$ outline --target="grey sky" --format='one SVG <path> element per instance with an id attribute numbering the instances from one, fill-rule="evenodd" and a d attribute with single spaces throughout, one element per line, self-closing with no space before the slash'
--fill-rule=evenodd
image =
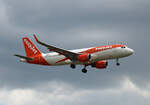
<path id="1" fill-rule="evenodd" d="M 0 55 L 1 53 L 0 60 L 0 104 L 9 105 L 36 105 L 73 105 L 92 105 L 90 104 L 98 105 L 102 104 L 103 105 L 125 105 L 149 105 L 150 91 L 150 77 L 149 58 L 150 20 L 149 22 L 150 16 L 149 12 L 150 10 L 150 1 L 146 0 L 75 0 L 77 1 L 71 0 L 28 0 L 24 1 L 18 0 L 0 0 Z M 21 38 L 25 36 L 30 37 L 37 47 L 44 52 L 48 52 L 45 48 L 37 44 L 34 40 L 32 34 L 36 33 L 39 38 L 44 41 L 55 46 L 67 49 L 81 48 L 86 47 L 99 46 L 109 41 L 118 42 L 126 42 L 128 46 L 132 48 L 136 51 L 135 54 L 127 58 L 120 59 L 121 66 L 116 68 L 115 61 L 109 61 L 109 66 L 107 70 L 111 70 L 113 72 L 107 72 L 104 70 L 100 70 L 88 67 L 88 73 L 86 74 L 81 73 L 82 66 L 78 66 L 76 70 L 72 70 L 69 66 L 49 67 L 45 67 L 41 66 L 24 64 L 19 62 L 17 58 L 11 55 L 16 53 L 21 54 L 25 54 Z"/>

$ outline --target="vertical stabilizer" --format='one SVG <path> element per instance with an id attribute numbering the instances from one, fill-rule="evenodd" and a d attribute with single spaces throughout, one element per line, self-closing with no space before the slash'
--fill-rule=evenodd
<path id="1" fill-rule="evenodd" d="M 37 47 L 31 42 L 29 38 L 25 37 L 26 38 L 22 38 L 23 41 L 26 54 L 27 57 L 31 57 L 41 54 L 41 52 L 37 49 L 39 48 L 35 48 Z"/>

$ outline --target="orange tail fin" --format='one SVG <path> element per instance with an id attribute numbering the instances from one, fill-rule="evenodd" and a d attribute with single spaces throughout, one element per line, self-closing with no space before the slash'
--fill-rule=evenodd
<path id="1" fill-rule="evenodd" d="M 37 49 L 39 48 L 35 48 L 37 47 L 31 42 L 29 38 L 25 37 L 26 38 L 22 38 L 23 41 L 26 54 L 27 57 L 31 57 L 41 54 L 41 52 Z"/>

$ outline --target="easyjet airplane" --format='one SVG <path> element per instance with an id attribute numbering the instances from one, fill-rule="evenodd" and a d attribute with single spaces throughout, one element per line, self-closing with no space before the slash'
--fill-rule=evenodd
<path id="1" fill-rule="evenodd" d="M 130 48 L 129 48 L 125 45 L 118 44 L 112 45 L 103 46 L 87 48 L 72 50 L 66 50 L 49 45 L 38 40 L 36 36 L 34 34 L 34 37 L 37 43 L 41 44 L 41 45 L 46 47 L 51 51 L 53 52 L 49 53 L 43 53 L 38 50 L 35 45 L 31 42 L 29 38 L 26 37 L 22 38 L 24 44 L 26 55 L 26 56 L 19 55 L 15 54 L 15 56 L 19 57 L 22 59 L 19 61 L 33 64 L 46 65 L 50 66 L 65 65 L 69 64 L 72 69 L 76 68 L 76 65 L 83 65 L 84 67 L 82 70 L 83 74 L 87 72 L 86 67 L 89 66 L 94 67 L 98 69 L 104 69 L 106 68 L 108 64 L 108 60 L 112 59 L 116 59 L 116 65 L 118 66 L 120 65 L 119 60 L 119 58 L 121 58 L 129 56 L 133 54 L 135 52 Z"/>

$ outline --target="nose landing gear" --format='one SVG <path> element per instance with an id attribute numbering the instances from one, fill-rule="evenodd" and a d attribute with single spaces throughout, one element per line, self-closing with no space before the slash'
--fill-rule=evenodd
<path id="1" fill-rule="evenodd" d="M 116 59 L 116 65 L 119 66 L 120 65 L 119 60 L 120 59 Z"/>

